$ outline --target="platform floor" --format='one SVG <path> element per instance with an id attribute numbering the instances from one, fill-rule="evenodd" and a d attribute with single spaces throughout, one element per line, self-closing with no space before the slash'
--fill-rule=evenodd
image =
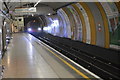
<path id="1" fill-rule="evenodd" d="M 7 52 L 6 52 L 2 62 L 5 67 L 4 78 L 82 78 L 80 79 L 84 78 L 88 79 L 91 78 L 95 78 L 95 75 L 91 73 L 91 74 L 87 72 L 81 68 L 77 66 L 64 57 L 59 54 L 44 44 L 39 40 L 31 35 L 26 33 L 16 33 L 18 34 L 13 34 L 13 38 L 10 43 L 8 47 L 8 48 Z"/>

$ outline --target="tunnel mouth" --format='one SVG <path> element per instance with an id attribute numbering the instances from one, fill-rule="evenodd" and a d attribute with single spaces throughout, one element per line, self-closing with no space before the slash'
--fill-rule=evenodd
<path id="1" fill-rule="evenodd" d="M 31 16 L 33 17 L 30 16 L 28 17 L 26 17 L 24 18 L 25 22 L 25 31 L 29 33 L 33 33 L 31 32 L 36 33 L 38 32 L 38 33 L 42 30 L 43 26 L 43 22 L 41 18 L 41 16 Z"/>

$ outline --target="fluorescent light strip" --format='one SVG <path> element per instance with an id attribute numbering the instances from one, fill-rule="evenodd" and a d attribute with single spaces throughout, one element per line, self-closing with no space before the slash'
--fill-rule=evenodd
<path id="1" fill-rule="evenodd" d="M 42 1 L 43 0 L 39 0 L 34 6 L 35 8 L 38 4 L 38 3 Z"/>

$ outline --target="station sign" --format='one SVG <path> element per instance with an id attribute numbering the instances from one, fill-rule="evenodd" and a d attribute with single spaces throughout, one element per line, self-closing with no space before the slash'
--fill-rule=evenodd
<path id="1" fill-rule="evenodd" d="M 15 9 L 15 13 L 27 13 L 28 11 L 28 13 L 32 12 L 36 12 L 36 7 L 33 7 L 29 8 L 17 8 Z"/>

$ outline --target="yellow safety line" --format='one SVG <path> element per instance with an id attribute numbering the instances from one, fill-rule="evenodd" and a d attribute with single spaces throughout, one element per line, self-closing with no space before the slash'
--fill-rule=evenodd
<path id="1" fill-rule="evenodd" d="M 79 3 L 85 10 L 88 16 L 89 21 L 90 25 L 91 33 L 91 44 L 96 45 L 96 32 L 95 21 L 92 13 L 90 9 L 85 2 L 79 2 Z"/>
<path id="2" fill-rule="evenodd" d="M 83 77 L 84 78 L 88 80 L 92 80 L 91 79 L 81 72 L 70 64 L 66 61 L 60 57 L 48 48 L 46 46 L 42 46 L 46 49 L 58 58 L 64 63 L 71 68 L 77 73 Z"/>
<path id="3" fill-rule="evenodd" d="M 109 48 L 109 40 L 110 42 L 109 35 L 109 28 L 108 23 L 107 16 L 102 6 L 99 2 L 96 2 L 96 4 L 101 14 L 103 21 L 104 25 L 104 29 L 105 39 L 105 48 Z"/>
<path id="4" fill-rule="evenodd" d="M 83 33 L 82 40 L 85 44 L 86 42 L 86 26 L 85 21 L 83 15 L 79 9 L 75 4 L 72 4 L 72 5 L 79 15 L 80 18 L 82 23 L 82 35 Z"/>
<path id="5" fill-rule="evenodd" d="M 62 8 L 62 9 L 66 14 L 68 17 L 70 22 L 71 32 L 73 33 L 71 37 L 73 40 L 75 38 L 74 33 L 74 27 L 72 23 L 71 22 L 70 15 L 65 8 Z"/>

